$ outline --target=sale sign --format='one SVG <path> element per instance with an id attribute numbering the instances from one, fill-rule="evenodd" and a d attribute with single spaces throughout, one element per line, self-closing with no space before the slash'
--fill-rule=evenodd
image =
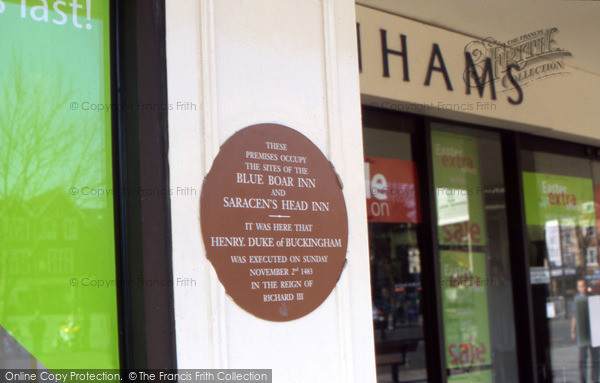
<path id="1" fill-rule="evenodd" d="M 417 176 L 415 163 L 411 161 L 373 157 L 365 157 L 365 179 L 368 222 L 407 223 L 417 223 L 421 221 L 419 205 Z"/>
<path id="2" fill-rule="evenodd" d="M 483 206 L 482 190 L 480 182 L 477 139 L 474 137 L 439 131 L 432 131 L 432 147 L 433 167 L 439 230 L 439 244 L 444 245 L 486 245 Z"/>
<path id="3" fill-rule="evenodd" d="M 487 277 L 486 264 L 486 254 L 477 252 L 441 251 L 440 255 L 442 279 L 440 279 L 442 295 L 444 330 L 447 367 L 451 369 L 467 367 L 487 365 L 491 364 L 490 342 L 487 291 L 487 287 L 490 282 Z"/>

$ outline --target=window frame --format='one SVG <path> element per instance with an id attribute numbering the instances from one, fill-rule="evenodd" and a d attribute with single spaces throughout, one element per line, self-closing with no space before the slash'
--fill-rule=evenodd
<path id="1" fill-rule="evenodd" d="M 165 0 L 111 0 L 112 103 L 121 107 L 113 108 L 113 159 L 115 194 L 115 232 L 117 247 L 117 273 L 121 282 L 118 289 L 120 357 L 122 369 L 177 369 L 173 288 L 170 197 L 168 153 L 167 84 L 166 59 Z M 142 190 L 159 190 L 158 195 L 142 196 Z M 138 281 L 157 281 L 166 282 L 159 287 Z M 159 105 L 159 108 L 140 108 L 139 105 Z"/>

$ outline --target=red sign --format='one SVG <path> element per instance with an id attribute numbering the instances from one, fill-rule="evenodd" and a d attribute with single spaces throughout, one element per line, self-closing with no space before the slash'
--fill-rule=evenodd
<path id="1" fill-rule="evenodd" d="M 368 222 L 386 222 L 417 223 L 421 221 L 418 193 L 418 185 L 416 167 L 415 162 L 393 159 L 370 157 L 365 157 L 365 174 Z"/>

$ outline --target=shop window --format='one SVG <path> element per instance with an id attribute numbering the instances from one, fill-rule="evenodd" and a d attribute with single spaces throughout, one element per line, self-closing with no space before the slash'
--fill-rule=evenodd
<path id="1" fill-rule="evenodd" d="M 0 103 L 2 110 L 0 117 L 0 206 L 1 213 L 0 266 L 0 368 L 74 369 L 85 368 L 116 369 L 120 364 L 118 329 L 112 148 L 111 69 L 109 1 L 79 2 L 79 8 L 61 1 L 42 2 L 6 0 L 0 2 L 0 84 Z"/>
<path id="2" fill-rule="evenodd" d="M 442 304 L 443 338 L 448 382 L 481 382 L 512 383 L 518 381 L 512 284 L 511 280 L 505 193 L 502 164 L 500 134 L 439 123 L 431 123 L 431 144 L 434 192 L 436 201 L 440 271 L 439 280 Z"/>
<path id="3" fill-rule="evenodd" d="M 414 126 L 413 120 L 396 116 L 392 126 L 382 127 L 367 125 L 364 129 L 365 173 L 369 235 L 373 309 L 373 322 L 375 334 L 377 371 L 378 381 L 383 382 L 413 381 L 418 382 L 427 381 L 424 334 L 423 301 L 421 278 L 421 254 L 417 233 L 421 225 L 421 218 L 416 168 L 412 153 L 410 126 Z"/>
<path id="4" fill-rule="evenodd" d="M 522 150 L 523 171 L 522 176 L 529 250 L 529 259 L 538 368 L 538 373 L 541 382 L 578 381 L 599 381 L 600 349 L 591 347 L 590 328 L 597 325 L 597 321 L 590 321 L 588 301 L 589 296 L 600 293 L 600 271 L 597 260 L 598 236 L 598 185 L 600 181 L 600 164 L 587 159 L 535 150 Z"/>

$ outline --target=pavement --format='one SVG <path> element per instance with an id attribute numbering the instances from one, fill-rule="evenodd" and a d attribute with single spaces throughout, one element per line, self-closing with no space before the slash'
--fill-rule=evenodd
<path id="1" fill-rule="evenodd" d="M 553 369 L 553 383 L 580 383 L 579 370 L 579 350 L 575 342 L 571 337 L 571 319 L 555 319 L 551 321 L 550 331 L 551 333 L 551 357 Z M 591 365 L 590 357 L 588 355 L 588 375 L 589 377 Z"/>

